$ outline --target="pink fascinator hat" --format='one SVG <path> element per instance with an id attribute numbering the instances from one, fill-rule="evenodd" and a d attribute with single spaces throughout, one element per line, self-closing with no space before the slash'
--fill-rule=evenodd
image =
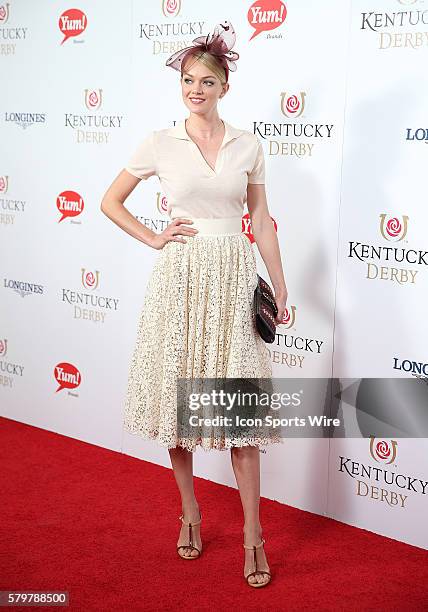
<path id="1" fill-rule="evenodd" d="M 231 50 L 236 41 L 236 35 L 233 27 L 229 21 L 225 21 L 216 25 L 212 34 L 205 36 L 198 37 L 193 40 L 193 45 L 176 52 L 170 56 L 166 62 L 166 65 L 176 70 L 181 72 L 181 67 L 187 54 L 200 51 L 209 53 L 217 57 L 217 58 L 224 68 L 226 75 L 226 81 L 228 81 L 229 71 L 236 71 L 237 67 L 235 61 L 239 58 L 239 54 Z"/>

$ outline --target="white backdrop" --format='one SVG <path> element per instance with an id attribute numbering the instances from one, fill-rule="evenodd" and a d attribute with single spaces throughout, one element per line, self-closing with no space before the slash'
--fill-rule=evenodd
<path id="1" fill-rule="evenodd" d="M 178 73 L 164 66 L 167 57 L 227 18 L 237 30 L 238 72 L 230 74 L 230 90 L 219 106 L 220 115 L 234 126 L 254 131 L 263 143 L 266 162 L 266 188 L 270 211 L 277 225 L 289 295 L 289 321 L 278 327 L 277 341 L 269 346 L 275 377 L 409 377 L 419 366 L 428 377 L 426 306 L 428 296 L 426 263 L 386 259 L 384 246 L 419 252 L 426 248 L 427 209 L 424 202 L 428 131 L 426 126 L 428 15 L 422 0 L 344 0 L 237 3 L 168 0 L 81 2 L 78 9 L 66 2 L 16 0 L 0 5 L 0 58 L 3 81 L 1 101 L 0 186 L 1 301 L 0 360 L 1 415 L 168 466 L 167 450 L 121 430 L 128 366 L 147 280 L 157 253 L 120 230 L 100 212 L 101 197 L 148 130 L 168 127 L 189 115 L 181 99 Z M 288 440 L 262 455 L 262 495 L 428 549 L 428 534 L 422 517 L 426 515 L 428 468 L 426 439 L 375 440 L 346 438 Z M 156 176 L 140 184 L 126 203 L 133 214 L 150 228 L 160 232 L 166 226 L 165 202 Z M 195 474 L 235 487 L 228 453 L 197 451 Z M 260 274 L 268 274 L 255 246 Z M 269 23 L 267 10 L 276 10 L 277 19 Z M 382 254 L 378 258 L 370 252 L 373 246 Z"/>

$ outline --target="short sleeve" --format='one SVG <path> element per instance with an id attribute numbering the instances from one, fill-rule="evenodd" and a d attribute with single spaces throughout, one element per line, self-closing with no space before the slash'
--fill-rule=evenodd
<path id="1" fill-rule="evenodd" d="M 263 148 L 258 138 L 257 139 L 257 143 L 255 160 L 254 165 L 252 169 L 248 175 L 248 183 L 259 184 L 265 184 L 265 164 Z"/>
<path id="2" fill-rule="evenodd" d="M 138 178 L 146 180 L 151 176 L 157 174 L 155 143 L 155 135 L 153 130 L 138 146 L 134 151 L 129 159 L 125 168 L 128 172 Z"/>

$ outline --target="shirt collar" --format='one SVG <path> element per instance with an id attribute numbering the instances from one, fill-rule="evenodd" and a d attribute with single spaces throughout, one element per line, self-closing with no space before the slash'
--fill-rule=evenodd
<path id="1" fill-rule="evenodd" d="M 167 130 L 168 135 L 176 138 L 185 140 L 192 141 L 192 140 L 187 133 L 185 126 L 185 120 L 182 120 L 172 127 Z M 244 131 L 239 129 L 235 128 L 224 120 L 223 121 L 225 128 L 225 135 L 223 143 L 224 144 L 238 137 L 244 133 Z"/>

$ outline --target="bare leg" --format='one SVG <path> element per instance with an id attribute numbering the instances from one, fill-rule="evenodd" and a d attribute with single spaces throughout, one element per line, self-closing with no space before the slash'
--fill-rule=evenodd
<path id="1" fill-rule="evenodd" d="M 193 480 L 193 453 L 179 447 L 168 449 L 175 478 L 181 497 L 182 511 L 185 523 L 198 521 L 200 516 L 198 504 L 195 496 Z M 198 549 L 202 550 L 202 545 L 200 535 L 200 525 L 195 525 L 192 529 L 194 544 Z M 188 544 L 188 528 L 182 524 L 177 546 Z M 198 552 L 184 549 L 181 549 L 180 554 L 188 556 L 197 556 Z"/>
<path id="2" fill-rule="evenodd" d="M 231 453 L 232 465 L 239 490 L 241 500 L 244 514 L 244 543 L 249 546 L 257 544 L 260 542 L 262 535 L 259 513 L 260 491 L 260 455 L 258 447 L 246 446 L 240 448 L 236 447 L 232 448 Z M 269 571 L 269 569 L 263 547 L 259 547 L 256 552 L 257 558 L 257 564 L 259 569 Z M 253 561 L 253 551 L 245 549 L 245 555 L 244 576 L 254 570 Z M 265 574 L 257 574 L 248 580 L 254 583 L 260 583 L 265 582 L 270 578 Z"/>

